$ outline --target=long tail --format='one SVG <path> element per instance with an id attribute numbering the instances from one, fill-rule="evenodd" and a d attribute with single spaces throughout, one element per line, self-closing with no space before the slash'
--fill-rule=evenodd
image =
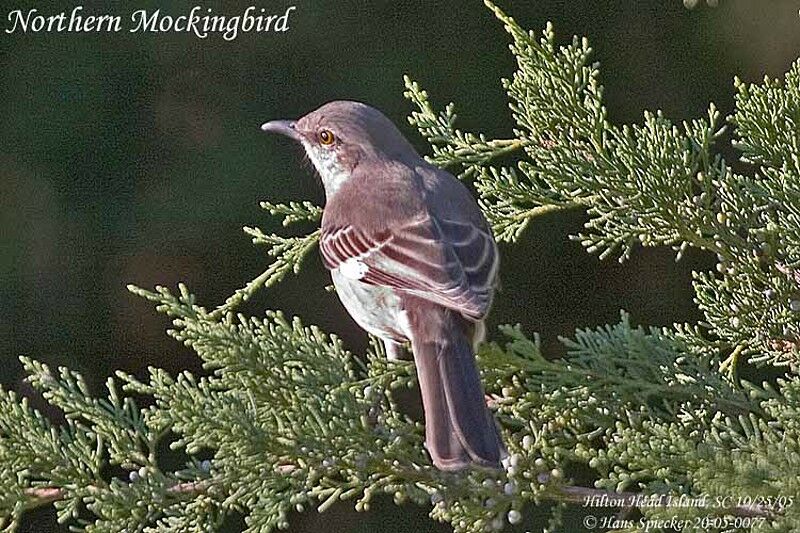
<path id="1" fill-rule="evenodd" d="M 436 305 L 417 301 L 415 305 L 407 307 L 412 333 L 412 343 L 425 414 L 426 446 L 437 468 L 450 471 L 460 470 L 472 464 L 495 468 L 499 466 L 505 452 L 496 424 L 486 405 L 474 354 L 468 334 L 469 325 L 457 312 Z"/>

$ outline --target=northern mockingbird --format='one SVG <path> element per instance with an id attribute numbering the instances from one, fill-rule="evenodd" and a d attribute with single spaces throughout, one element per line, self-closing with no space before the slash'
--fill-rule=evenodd
<path id="1" fill-rule="evenodd" d="M 406 343 L 410 342 L 416 364 L 425 415 L 426 447 L 436 467 L 443 470 L 460 470 L 471 464 L 497 468 L 505 452 L 497 427 L 487 407 L 474 355 L 474 346 L 484 338 L 483 321 L 489 311 L 497 279 L 499 261 L 497 248 L 489 226 L 467 188 L 450 174 L 425 162 L 390 120 L 373 107 L 350 101 L 333 101 L 295 121 L 285 120 L 265 122 L 261 130 L 283 134 L 302 144 L 321 177 L 326 196 L 320 245 L 324 265 L 330 270 L 335 290 L 348 312 L 363 329 L 383 340 L 389 358 L 400 358 Z"/>

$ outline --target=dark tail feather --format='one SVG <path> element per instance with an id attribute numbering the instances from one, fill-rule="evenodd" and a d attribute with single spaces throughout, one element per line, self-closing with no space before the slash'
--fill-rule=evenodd
<path id="1" fill-rule="evenodd" d="M 416 363 L 425 414 L 426 445 L 436 467 L 445 470 L 460 470 L 472 463 L 486 467 L 499 467 L 504 451 L 500 436 L 492 416 L 487 407 L 473 351 L 462 324 L 462 318 L 451 311 L 439 308 L 440 316 L 426 316 L 424 325 L 416 330 L 412 345 Z"/>

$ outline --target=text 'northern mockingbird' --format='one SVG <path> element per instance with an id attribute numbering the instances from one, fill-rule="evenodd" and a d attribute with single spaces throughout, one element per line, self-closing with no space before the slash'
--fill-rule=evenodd
<path id="1" fill-rule="evenodd" d="M 382 339 L 390 358 L 399 358 L 405 343 L 410 342 L 417 368 L 425 415 L 426 445 L 435 466 L 443 470 L 460 470 L 471 464 L 497 468 L 505 452 L 497 427 L 485 402 L 473 348 L 484 337 L 483 321 L 491 305 L 499 263 L 497 248 L 489 227 L 471 194 L 454 176 L 424 161 L 391 121 L 379 111 L 365 104 L 347 101 L 333 101 L 295 121 L 274 121 L 263 124 L 263 131 L 281 133 L 302 144 L 321 177 L 326 195 L 320 244 L 324 265 L 330 270 L 334 286 L 345 308 L 362 328 Z"/>

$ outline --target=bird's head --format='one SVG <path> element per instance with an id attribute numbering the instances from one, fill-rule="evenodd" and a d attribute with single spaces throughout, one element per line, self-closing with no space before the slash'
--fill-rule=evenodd
<path id="1" fill-rule="evenodd" d="M 329 197 L 349 178 L 357 166 L 366 161 L 409 161 L 419 157 L 417 153 L 393 123 L 380 111 L 362 103 L 350 101 L 332 101 L 296 120 L 279 120 L 267 122 L 261 126 L 263 131 L 282 134 L 302 144 L 320 176 Z"/>

